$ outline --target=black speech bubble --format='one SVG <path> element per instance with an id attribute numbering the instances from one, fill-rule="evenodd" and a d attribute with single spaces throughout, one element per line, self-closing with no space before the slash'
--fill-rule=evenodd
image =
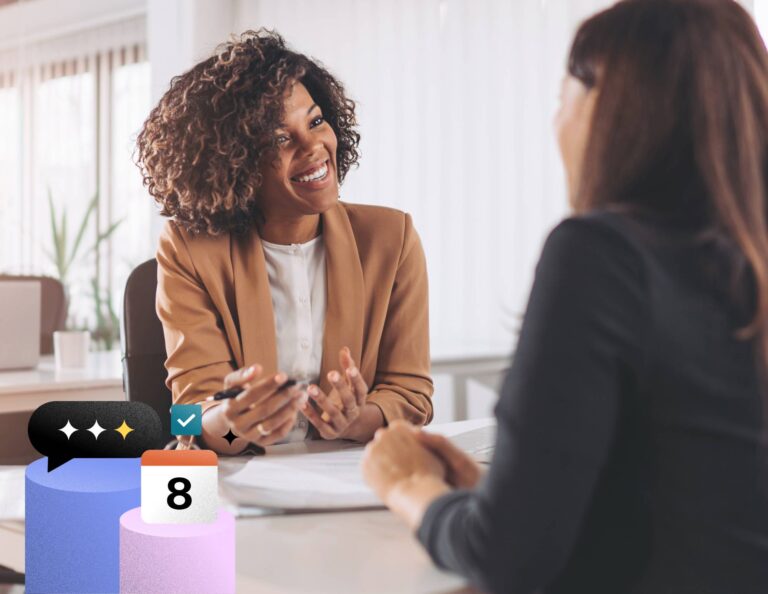
<path id="1" fill-rule="evenodd" d="M 75 458 L 124 458 L 139 457 L 147 450 L 161 448 L 163 438 L 161 421 L 155 410 L 143 403 L 122 401 L 56 401 L 44 404 L 36 409 L 28 422 L 28 433 L 30 441 L 37 451 L 48 457 L 48 472 Z M 133 430 L 124 437 L 116 430 L 124 421 Z M 61 429 L 68 423 L 77 430 L 68 437 Z M 90 430 L 96 421 L 103 430 L 97 437 Z"/>

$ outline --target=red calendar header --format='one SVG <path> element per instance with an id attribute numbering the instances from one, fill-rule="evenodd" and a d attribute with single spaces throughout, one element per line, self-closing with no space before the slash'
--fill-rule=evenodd
<path id="1" fill-rule="evenodd" d="M 141 458 L 141 466 L 217 466 L 218 460 L 216 453 L 210 450 L 149 450 L 144 452 Z"/>

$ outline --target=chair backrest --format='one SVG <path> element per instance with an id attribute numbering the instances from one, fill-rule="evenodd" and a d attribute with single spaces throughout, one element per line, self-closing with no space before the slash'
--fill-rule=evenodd
<path id="1" fill-rule="evenodd" d="M 164 366 L 166 354 L 162 324 L 156 314 L 155 299 L 157 284 L 157 263 L 154 258 L 141 264 L 133 270 L 127 279 L 124 296 L 123 325 L 123 366 L 124 388 L 128 400 L 146 403 L 156 410 L 161 420 L 165 437 L 170 437 L 170 416 L 169 409 L 172 403 L 171 391 L 165 385 L 167 372 Z"/>
<path id="2" fill-rule="evenodd" d="M 53 354 L 53 332 L 60 330 L 64 330 L 67 316 L 68 305 L 64 287 L 60 281 L 54 278 L 46 276 L 32 276 L 0 274 L 0 280 L 21 281 L 39 281 L 41 286 L 41 312 L 40 335 L 40 354 Z"/>

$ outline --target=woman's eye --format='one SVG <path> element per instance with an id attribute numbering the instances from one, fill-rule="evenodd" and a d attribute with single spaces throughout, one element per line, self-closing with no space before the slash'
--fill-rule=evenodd
<path id="1" fill-rule="evenodd" d="M 317 116 L 317 117 L 313 119 L 310 125 L 310 128 L 313 128 L 321 124 L 325 121 L 323 117 L 324 116 Z"/>
<path id="2" fill-rule="evenodd" d="M 288 135 L 283 135 L 276 136 L 276 143 L 279 145 L 283 145 L 287 143 L 290 140 Z"/>

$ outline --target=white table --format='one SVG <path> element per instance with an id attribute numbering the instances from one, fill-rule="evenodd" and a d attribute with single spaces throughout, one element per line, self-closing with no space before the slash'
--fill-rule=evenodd
<path id="1" fill-rule="evenodd" d="M 388 510 L 282 514 L 278 511 L 262 510 L 263 515 L 239 517 L 236 523 L 236 550 L 237 592 L 268 594 L 346 594 L 467 594 L 476 592 L 461 578 L 438 569 L 405 525 Z M 24 571 L 24 525 L 21 519 L 0 519 L 0 564 L 20 572 Z M 0 495 L 12 500 L 23 498 L 23 467 L 0 467 Z M 477 419 L 430 428 L 449 436 L 485 426 L 493 422 L 486 419 Z M 288 444 L 269 448 L 272 453 L 296 447 L 301 444 Z M 0 510 L 14 508 L 11 501 L 6 501 Z M 310 449 L 318 444 L 309 442 L 303 445 Z M 24 591 L 19 588 L 12 593 Z"/>
<path id="2" fill-rule="evenodd" d="M 419 544 L 401 521 L 388 511 L 366 511 L 256 517 L 236 520 L 237 592 L 267 594 L 361 594 L 454 594 L 475 592 L 461 577 L 437 569 Z M 24 526 L 22 521 L 0 521 L 0 564 L 20 572 L 24 572 Z M 24 592 L 22 587 L 12 592 Z"/>
<path id="3" fill-rule="evenodd" d="M 261 517 L 237 520 L 237 591 L 264 594 L 359 594 L 453 594 L 474 592 L 463 579 L 436 568 L 420 545 L 402 522 L 389 511 L 364 511 Z"/>
<path id="4" fill-rule="evenodd" d="M 0 371 L 0 414 L 5 413 L 32 411 L 45 402 L 60 400 L 91 400 L 95 401 L 124 400 L 122 377 L 121 355 L 119 351 L 89 352 L 86 367 L 81 369 L 55 370 L 53 356 L 43 356 L 37 368 L 17 371 Z"/>

